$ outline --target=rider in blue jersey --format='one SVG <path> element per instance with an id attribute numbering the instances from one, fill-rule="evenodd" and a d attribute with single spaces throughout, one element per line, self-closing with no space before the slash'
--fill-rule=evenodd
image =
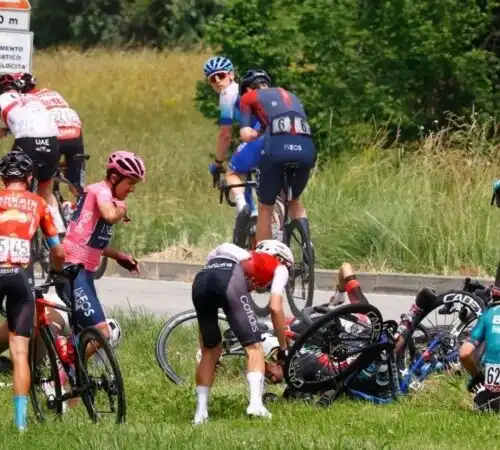
<path id="1" fill-rule="evenodd" d="M 232 63 L 228 58 L 217 56 L 209 59 L 204 66 L 204 75 L 212 87 L 220 96 L 219 104 L 220 116 L 220 128 L 217 143 L 215 162 L 210 167 L 210 171 L 213 175 L 224 171 L 223 164 L 227 159 L 227 155 L 231 142 L 233 122 L 240 123 L 239 86 L 234 79 L 234 68 Z M 234 152 L 229 163 L 226 178 L 228 184 L 239 184 L 244 181 L 246 173 L 257 166 L 263 145 L 263 137 L 251 142 L 242 142 Z M 232 190 L 239 217 L 237 223 L 250 213 L 245 200 L 244 188 L 240 187 Z M 260 130 L 260 124 L 254 116 L 250 126 L 256 130 Z"/>
<path id="2" fill-rule="evenodd" d="M 467 387 L 469 391 L 475 393 L 474 402 L 475 409 L 484 411 L 489 409 L 500 413 L 500 303 L 496 297 L 493 297 L 492 302 L 479 318 L 477 323 L 471 333 L 469 338 L 463 344 L 460 350 L 460 358 L 464 367 L 471 376 L 470 380 Z M 482 358 L 477 356 L 482 354 Z"/>

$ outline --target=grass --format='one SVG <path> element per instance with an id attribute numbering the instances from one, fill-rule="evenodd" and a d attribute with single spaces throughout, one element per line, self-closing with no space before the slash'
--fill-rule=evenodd
<path id="1" fill-rule="evenodd" d="M 313 176 L 304 197 L 311 221 L 311 229 L 320 267 L 334 268 L 347 259 L 359 270 L 395 271 L 452 274 L 492 274 L 499 255 L 500 234 L 496 230 L 498 212 L 489 207 L 491 181 L 500 175 L 497 170 L 498 150 L 485 136 L 488 123 L 473 116 L 457 124 L 460 131 L 450 134 L 445 125 L 422 141 L 417 152 L 398 145 L 385 150 L 379 141 L 361 145 L 358 154 L 343 156 L 324 164 Z M 58 89 L 82 116 L 86 149 L 92 156 L 88 169 L 88 183 L 102 179 L 104 161 L 111 150 L 124 147 L 134 150 L 143 156 L 147 165 L 147 182 L 130 198 L 129 207 L 133 223 L 117 227 L 114 244 L 140 256 L 169 249 L 161 255 L 176 260 L 202 259 L 211 247 L 230 238 L 235 215 L 231 208 L 218 204 L 218 192 L 212 188 L 208 171 L 209 153 L 214 151 L 218 128 L 198 112 L 193 100 L 196 81 L 202 77 L 201 67 L 208 53 L 111 52 L 103 50 L 93 50 L 83 54 L 68 49 L 35 53 L 34 66 L 40 85 Z"/>
<path id="2" fill-rule="evenodd" d="M 143 313 L 121 318 L 125 338 L 117 352 L 125 379 L 128 408 L 127 423 L 118 426 L 107 422 L 92 424 L 81 411 L 84 407 L 80 406 L 65 416 L 62 422 L 51 421 L 44 425 L 31 422 L 27 433 L 18 436 L 12 425 L 13 412 L 10 389 L 0 389 L 0 398 L 3 405 L 4 418 L 0 423 L 0 432 L 4 437 L 2 449 L 34 448 L 41 449 L 96 449 L 204 448 L 259 449 L 263 448 L 404 449 L 467 449 L 480 441 L 484 447 L 496 448 L 500 434 L 497 416 L 476 414 L 471 410 L 469 397 L 465 390 L 463 379 L 439 378 L 428 381 L 422 391 L 390 405 L 380 406 L 349 400 L 341 400 L 328 409 L 320 409 L 309 404 L 277 402 L 268 406 L 274 415 L 272 421 L 250 421 L 244 417 L 247 400 L 247 388 L 241 379 L 219 377 L 209 405 L 211 422 L 200 427 L 189 425 L 194 413 L 195 401 L 193 382 L 178 387 L 169 382 L 157 366 L 154 354 L 154 341 L 163 322 Z"/>

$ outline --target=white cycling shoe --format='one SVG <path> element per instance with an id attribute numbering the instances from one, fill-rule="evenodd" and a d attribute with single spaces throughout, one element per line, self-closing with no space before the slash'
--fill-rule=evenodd
<path id="1" fill-rule="evenodd" d="M 199 425 L 204 423 L 208 421 L 209 419 L 208 415 L 208 411 L 203 411 L 205 412 L 197 413 L 196 413 L 194 418 L 192 422 L 193 425 Z"/>
<path id="2" fill-rule="evenodd" d="M 260 417 L 268 419 L 272 419 L 272 414 L 264 407 L 265 406 L 261 404 L 259 405 L 250 405 L 247 407 L 246 412 L 247 416 L 252 417 Z"/>

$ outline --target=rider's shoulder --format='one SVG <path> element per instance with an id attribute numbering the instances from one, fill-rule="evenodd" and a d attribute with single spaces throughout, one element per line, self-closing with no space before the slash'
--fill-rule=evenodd
<path id="1" fill-rule="evenodd" d="M 236 100 L 239 94 L 239 84 L 233 81 L 230 85 L 220 92 L 220 99 L 225 98 L 232 99 Z"/>
<path id="2" fill-rule="evenodd" d="M 221 244 L 211 251 L 206 260 L 210 260 L 217 257 L 224 257 L 229 258 L 238 262 L 242 261 L 251 257 L 251 255 L 249 251 L 229 242 Z"/>

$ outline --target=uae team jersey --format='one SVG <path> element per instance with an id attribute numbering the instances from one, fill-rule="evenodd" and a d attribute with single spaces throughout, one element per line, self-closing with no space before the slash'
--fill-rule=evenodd
<path id="1" fill-rule="evenodd" d="M 80 197 L 63 242 L 66 255 L 66 262 L 75 263 L 83 263 L 88 271 L 95 271 L 99 265 L 102 254 L 104 250 L 108 245 L 111 239 L 113 231 L 113 225 L 102 218 L 99 209 L 99 205 L 103 205 L 110 202 L 119 203 L 124 203 L 119 200 L 113 198 L 111 190 L 104 181 L 86 186 L 84 193 Z"/>

